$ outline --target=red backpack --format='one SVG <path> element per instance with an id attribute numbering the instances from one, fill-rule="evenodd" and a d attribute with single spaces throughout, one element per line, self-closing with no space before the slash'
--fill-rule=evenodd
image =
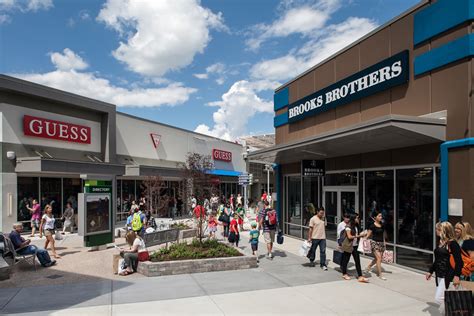
<path id="1" fill-rule="evenodd" d="M 277 224 L 277 214 L 275 210 L 273 209 L 267 209 L 266 212 L 266 216 L 268 224 L 268 225 L 273 226 Z"/>

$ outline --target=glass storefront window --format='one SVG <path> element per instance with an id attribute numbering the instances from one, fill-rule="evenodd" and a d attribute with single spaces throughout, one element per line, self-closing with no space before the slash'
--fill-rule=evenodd
<path id="1" fill-rule="evenodd" d="M 293 237 L 302 238 L 302 227 L 298 225 L 292 225 L 288 224 L 287 227 L 287 231 L 286 229 L 287 234 L 293 236 Z"/>
<path id="2" fill-rule="evenodd" d="M 117 199 L 116 204 L 116 221 L 119 221 L 126 220 L 126 214 L 125 216 L 122 212 L 122 200 L 121 196 L 122 188 L 122 180 L 118 179 L 117 178 L 116 185 L 116 195 Z"/>
<path id="3" fill-rule="evenodd" d="M 379 171 L 371 171 L 365 172 L 365 181 L 366 195 L 365 212 L 366 227 L 369 227 L 376 212 L 381 212 L 383 217 L 385 227 L 387 233 L 388 241 L 393 242 L 394 220 L 394 174 L 393 170 L 383 170 Z"/>
<path id="4" fill-rule="evenodd" d="M 327 223 L 326 230 L 326 235 L 328 239 L 332 240 L 336 240 L 336 234 L 338 222 L 339 221 L 338 216 L 338 191 L 325 191 L 325 215 Z"/>
<path id="5" fill-rule="evenodd" d="M 77 197 L 78 199 L 78 194 L 82 192 L 82 183 L 80 178 L 64 178 L 63 181 L 63 211 L 66 207 L 67 202 L 68 203 L 72 203 L 71 204 L 74 210 L 75 215 L 75 219 L 77 219 L 78 209 L 78 204 Z"/>
<path id="6" fill-rule="evenodd" d="M 17 221 L 30 221 L 31 217 L 30 211 L 27 208 L 28 204 L 31 208 L 33 199 L 37 199 L 39 203 L 39 177 L 17 177 L 17 198 L 18 204 Z M 25 225 L 26 229 L 31 230 L 30 225 Z"/>
<path id="7" fill-rule="evenodd" d="M 287 207 L 286 222 L 294 224 L 302 225 L 302 216 L 301 193 L 301 179 L 298 175 L 293 177 L 287 177 Z"/>
<path id="8" fill-rule="evenodd" d="M 343 173 L 326 174 L 324 178 L 324 182 L 325 186 L 353 186 L 357 185 L 357 172 L 347 172 Z"/>
<path id="9" fill-rule="evenodd" d="M 365 223 L 363 220 L 364 200 L 363 196 L 364 192 L 364 172 L 359 172 L 358 175 L 359 187 L 358 185 L 359 203 L 359 211 L 362 228 L 364 228 Z"/>
<path id="10" fill-rule="evenodd" d="M 396 256 L 396 260 L 397 264 L 406 266 L 423 271 L 428 271 L 433 261 L 433 254 L 397 247 Z"/>
<path id="11" fill-rule="evenodd" d="M 428 168 L 406 169 L 397 170 L 397 244 L 410 246 L 416 248 L 433 250 L 433 168 L 429 167 Z"/>
<path id="12" fill-rule="evenodd" d="M 314 214 L 318 207 L 318 177 L 304 177 L 303 180 L 303 226 L 309 226 L 309 221 Z"/>
<path id="13" fill-rule="evenodd" d="M 122 180 L 122 212 L 129 212 L 131 207 L 131 203 L 135 200 L 135 180 Z"/>
<path id="14" fill-rule="evenodd" d="M 45 206 L 49 204 L 52 208 L 53 213 L 54 217 L 59 218 L 62 216 L 62 210 L 61 183 L 62 178 L 40 178 L 41 199 L 40 203 L 42 211 L 44 211 Z"/>

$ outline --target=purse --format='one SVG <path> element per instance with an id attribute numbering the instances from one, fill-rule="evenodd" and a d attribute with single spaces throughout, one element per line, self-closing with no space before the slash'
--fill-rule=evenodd
<path id="1" fill-rule="evenodd" d="M 150 256 L 148 251 L 147 250 L 145 251 L 138 252 L 138 260 L 139 262 L 148 261 L 150 260 Z"/>
<path id="2" fill-rule="evenodd" d="M 342 260 L 343 252 L 338 250 L 334 250 L 333 253 L 333 262 L 339 265 L 341 264 Z"/>
<path id="3" fill-rule="evenodd" d="M 456 289 L 450 289 L 445 291 L 445 315 L 449 316 L 452 315 L 473 315 L 474 311 L 474 306 L 472 295 L 472 291 L 464 289 L 461 286 Z"/>
<path id="4" fill-rule="evenodd" d="M 394 255 L 393 251 L 389 250 L 385 250 L 382 256 L 382 262 L 385 263 L 390 264 L 394 262 Z"/>
<path id="5" fill-rule="evenodd" d="M 236 240 L 236 236 L 235 232 L 230 232 L 228 238 L 229 243 L 234 243 Z"/>
<path id="6" fill-rule="evenodd" d="M 284 237 L 282 231 L 280 230 L 277 235 L 277 243 L 279 244 L 283 244 L 284 240 Z"/>

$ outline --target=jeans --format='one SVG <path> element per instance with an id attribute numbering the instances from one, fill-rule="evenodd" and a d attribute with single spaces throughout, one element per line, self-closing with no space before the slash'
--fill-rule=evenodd
<path id="1" fill-rule="evenodd" d="M 228 237 L 229 233 L 229 224 L 227 223 L 226 222 L 223 226 L 224 230 L 224 237 Z"/>
<path id="2" fill-rule="evenodd" d="M 340 264 L 341 270 L 343 275 L 347 274 L 347 267 L 350 260 L 351 254 L 352 253 L 344 252 L 343 251 L 341 262 L 341 266 Z"/>
<path id="3" fill-rule="evenodd" d="M 314 261 L 316 257 L 316 250 L 319 245 L 320 251 L 320 266 L 322 267 L 326 266 L 326 239 L 312 239 L 312 244 L 307 256 L 311 262 L 315 262 Z"/>
<path id="4" fill-rule="evenodd" d="M 131 269 L 135 272 L 137 271 L 138 261 L 138 253 L 122 253 L 125 263 L 125 265 Z"/>
<path id="5" fill-rule="evenodd" d="M 36 253 L 37 258 L 41 265 L 45 266 L 51 263 L 51 260 L 48 253 L 45 249 L 41 248 L 36 247 L 38 246 L 32 245 L 30 245 L 16 252 L 21 255 L 28 255 Z"/>

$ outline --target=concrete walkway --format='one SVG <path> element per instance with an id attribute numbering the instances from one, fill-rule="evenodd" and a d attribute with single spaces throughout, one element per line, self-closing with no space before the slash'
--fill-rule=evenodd
<path id="1" fill-rule="evenodd" d="M 329 271 L 323 271 L 318 267 L 309 267 L 307 259 L 297 255 L 301 241 L 285 236 L 285 244 L 277 247 L 274 260 L 261 259 L 259 268 L 239 271 L 228 271 L 149 278 L 115 278 L 84 282 L 77 281 L 72 284 L 43 285 L 31 287 L 0 288 L 0 314 L 31 315 L 115 315 L 135 314 L 148 315 L 154 314 L 165 315 L 232 315 L 236 314 L 259 315 L 273 315 L 277 314 L 296 315 L 420 315 L 427 314 L 438 315 L 436 306 L 432 303 L 435 289 L 434 283 L 425 281 L 423 275 L 393 266 L 386 266 L 388 281 L 382 281 L 375 277 L 370 278 L 371 284 L 363 284 L 354 280 L 344 281 L 331 262 Z M 248 243 L 242 242 L 243 251 L 249 252 Z M 328 250 L 327 258 L 332 260 L 332 251 Z M 265 245 L 259 244 L 262 254 Z M 363 267 L 369 260 L 363 259 Z"/>

